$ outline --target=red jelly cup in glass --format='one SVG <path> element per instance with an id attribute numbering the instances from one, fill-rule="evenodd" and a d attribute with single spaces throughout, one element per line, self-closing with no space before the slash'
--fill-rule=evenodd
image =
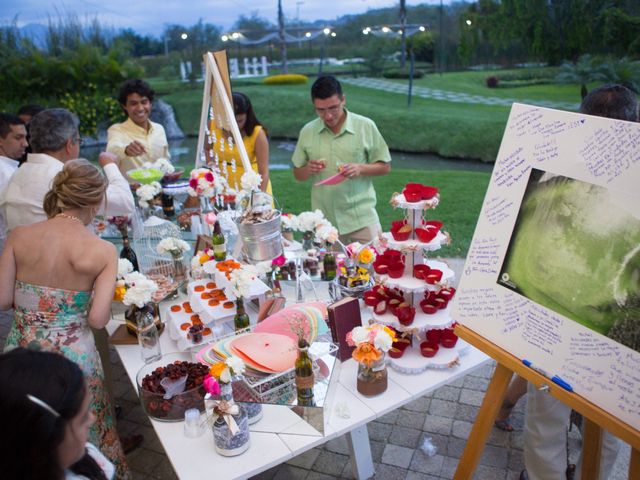
<path id="1" fill-rule="evenodd" d="M 404 263 L 398 262 L 397 263 L 391 264 L 388 267 L 388 273 L 389 277 L 397 279 L 402 277 L 404 273 L 405 265 Z"/>
<path id="2" fill-rule="evenodd" d="M 442 335 L 442 330 L 434 329 L 432 329 L 426 332 L 426 340 L 429 342 L 437 344 L 440 342 Z"/>
<path id="3" fill-rule="evenodd" d="M 392 263 L 401 262 L 403 256 L 401 251 L 393 249 L 387 249 L 384 253 L 383 255 L 387 260 L 389 264 Z"/>
<path id="4" fill-rule="evenodd" d="M 425 279 L 426 283 L 430 284 L 434 284 L 441 280 L 443 273 L 441 270 L 436 269 L 432 269 L 426 274 Z"/>
<path id="5" fill-rule="evenodd" d="M 424 264 L 416 264 L 413 268 L 413 275 L 415 278 L 424 280 L 426 276 L 429 272 L 430 271 L 430 267 L 428 265 Z"/>
<path id="6" fill-rule="evenodd" d="M 436 343 L 428 342 L 430 341 L 425 341 L 420 344 L 420 348 L 421 354 L 425 357 L 429 358 L 434 357 L 437 353 L 439 349 L 438 345 Z"/>
<path id="7" fill-rule="evenodd" d="M 429 315 L 434 314 L 438 311 L 438 307 L 429 301 L 427 300 L 422 300 L 419 305 L 420 305 L 421 309 L 424 313 Z"/>
<path id="8" fill-rule="evenodd" d="M 366 291 L 368 292 L 365 292 L 363 297 L 365 305 L 370 306 L 374 306 L 376 305 L 378 301 L 378 297 L 375 292 L 371 291 Z"/>
<path id="9" fill-rule="evenodd" d="M 437 195 L 439 191 L 437 187 L 422 185 L 421 192 L 421 196 L 422 200 L 427 200 L 431 199 Z"/>
<path id="10" fill-rule="evenodd" d="M 375 273 L 380 274 L 387 274 L 388 272 L 388 265 L 384 263 L 373 262 L 373 266 Z"/>

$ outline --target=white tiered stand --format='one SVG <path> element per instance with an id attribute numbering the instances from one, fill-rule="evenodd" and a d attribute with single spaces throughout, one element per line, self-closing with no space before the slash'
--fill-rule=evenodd
<path id="1" fill-rule="evenodd" d="M 415 233 L 415 228 L 422 224 L 422 211 L 435 208 L 439 202 L 438 194 L 433 199 L 416 202 L 407 202 L 403 194 L 398 194 L 392 200 L 392 204 L 407 211 L 407 220 L 412 229 L 411 237 L 404 241 L 395 241 L 390 232 L 383 233 L 389 247 L 404 252 L 406 259 L 406 268 L 402 277 L 395 279 L 385 275 L 376 274 L 378 281 L 389 287 L 401 289 L 405 294 L 406 300 L 417 309 L 414 320 L 410 326 L 401 325 L 396 316 L 389 312 L 379 315 L 372 311 L 372 317 L 376 322 L 393 327 L 397 330 L 411 332 L 414 336 L 412 346 L 406 349 L 401 359 L 388 357 L 388 366 L 401 373 L 418 374 L 430 368 L 448 368 L 456 364 L 469 345 L 460 339 L 453 348 L 440 348 L 435 357 L 427 358 L 421 354 L 420 343 L 424 341 L 427 330 L 449 328 L 454 322 L 450 316 L 450 306 L 433 314 L 424 314 L 419 304 L 427 290 L 437 291 L 442 287 L 448 286 L 453 282 L 455 274 L 446 263 L 434 260 L 425 260 L 423 253 L 436 251 L 449 242 L 449 237 L 440 231 L 430 243 L 420 242 Z M 436 284 L 431 285 L 420 279 L 413 277 L 413 265 L 425 263 L 431 268 L 443 271 L 442 279 Z"/>

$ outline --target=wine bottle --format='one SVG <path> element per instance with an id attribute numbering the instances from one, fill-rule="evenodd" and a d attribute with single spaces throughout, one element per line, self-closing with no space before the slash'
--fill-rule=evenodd
<path id="1" fill-rule="evenodd" d="M 250 326 L 250 320 L 249 316 L 245 311 L 244 303 L 242 298 L 236 298 L 236 313 L 234 317 L 234 328 L 236 332 Z"/>
<path id="2" fill-rule="evenodd" d="M 226 243 L 224 235 L 222 234 L 220 225 L 217 220 L 214 225 L 214 229 L 212 237 L 212 244 L 214 255 L 214 259 L 217 261 L 224 261 L 226 258 Z"/>
<path id="3" fill-rule="evenodd" d="M 137 256 L 134 251 L 131 247 L 127 235 L 123 239 L 123 245 L 122 249 L 120 253 L 120 258 L 129 260 L 131 262 L 134 271 L 139 271 L 139 266 Z"/>
<path id="4" fill-rule="evenodd" d="M 163 211 L 166 217 L 169 218 L 174 217 L 175 213 L 174 201 L 173 196 L 168 195 L 163 193 L 161 197 Z"/>
<path id="5" fill-rule="evenodd" d="M 312 362 L 308 355 L 309 343 L 303 338 L 298 339 L 298 355 L 295 364 L 295 381 L 297 393 L 297 404 L 300 406 L 315 406 L 313 389 L 314 383 L 314 376 Z"/>
<path id="6" fill-rule="evenodd" d="M 335 279 L 337 266 L 335 257 L 333 253 L 327 250 L 323 260 L 324 280 L 331 281 Z"/>

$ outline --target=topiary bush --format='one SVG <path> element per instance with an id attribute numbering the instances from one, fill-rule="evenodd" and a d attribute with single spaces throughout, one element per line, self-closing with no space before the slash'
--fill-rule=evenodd
<path id="1" fill-rule="evenodd" d="M 384 72 L 383 75 L 384 78 L 397 79 L 409 79 L 409 69 L 403 69 L 397 68 L 399 69 L 391 69 Z M 422 70 L 414 69 L 413 78 L 416 79 L 423 78 L 425 74 Z"/>
<path id="2" fill-rule="evenodd" d="M 284 85 L 305 84 L 308 82 L 308 78 L 306 75 L 298 74 L 281 74 L 277 75 L 274 75 L 267 77 L 262 82 L 267 85 Z"/>
<path id="3" fill-rule="evenodd" d="M 494 76 L 488 76 L 485 81 L 488 88 L 496 88 L 498 87 L 499 81 L 498 77 Z"/>

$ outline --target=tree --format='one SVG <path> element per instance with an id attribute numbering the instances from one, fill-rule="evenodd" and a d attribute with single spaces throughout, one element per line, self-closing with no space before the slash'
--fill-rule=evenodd
<path id="1" fill-rule="evenodd" d="M 233 29 L 245 33 L 249 33 L 252 38 L 258 38 L 275 29 L 275 26 L 271 24 L 268 20 L 261 17 L 254 10 L 250 16 L 240 15 L 234 24 Z"/>
<path id="2" fill-rule="evenodd" d="M 556 77 L 556 81 L 563 83 L 578 83 L 581 87 L 581 98 L 584 99 L 588 92 L 586 84 L 593 81 L 603 81 L 605 77 L 602 66 L 594 61 L 591 55 L 586 54 L 579 57 L 578 61 L 574 63 L 568 61 L 564 61 L 561 66 Z"/>
<path id="3" fill-rule="evenodd" d="M 609 83 L 615 83 L 620 84 L 640 94 L 640 64 L 632 62 L 626 57 L 619 59 L 611 59 L 602 65 L 602 70 L 603 80 Z"/>

